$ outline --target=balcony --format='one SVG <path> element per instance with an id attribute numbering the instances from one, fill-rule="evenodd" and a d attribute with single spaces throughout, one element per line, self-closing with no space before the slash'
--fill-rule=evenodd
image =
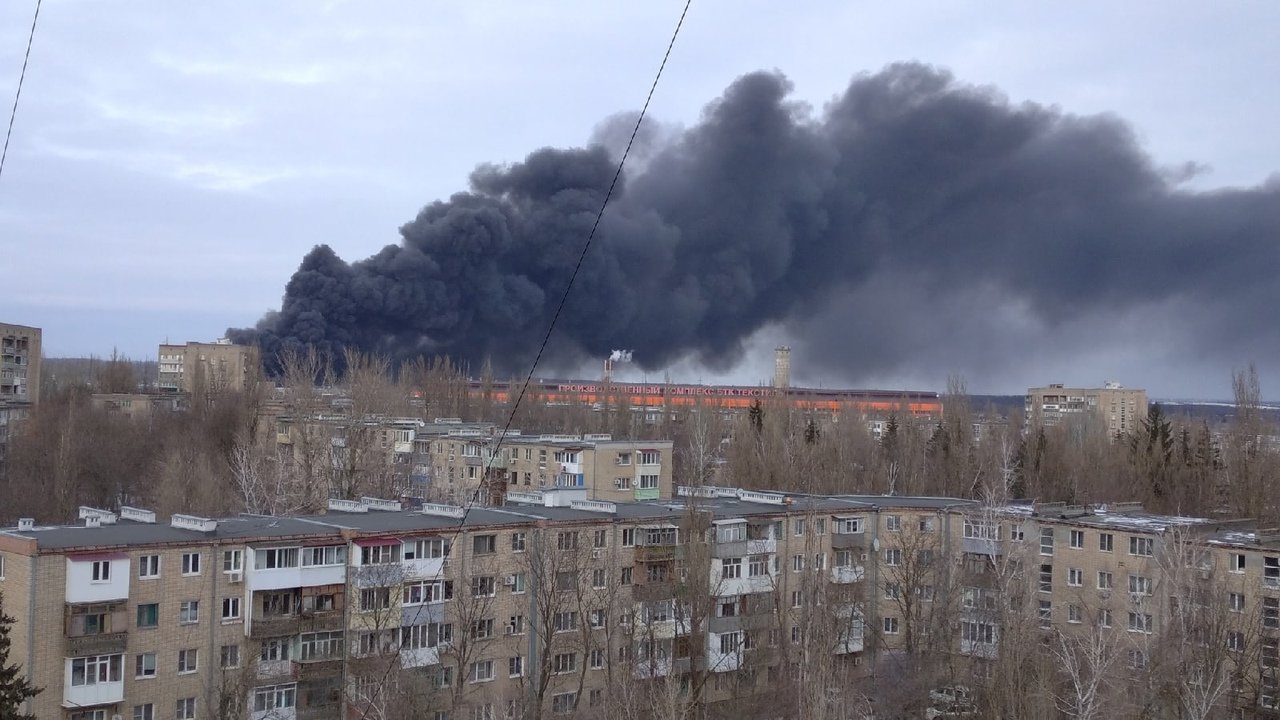
<path id="1" fill-rule="evenodd" d="M 642 602 L 650 602 L 658 600 L 670 599 L 675 596 L 675 583 L 669 580 L 638 583 L 633 586 L 632 595 L 635 600 Z"/>
<path id="2" fill-rule="evenodd" d="M 727 617 L 713 617 L 709 618 L 707 627 L 709 632 L 717 634 L 738 631 L 744 629 L 743 617 L 739 616 L 731 616 Z"/>
<path id="3" fill-rule="evenodd" d="M 127 632 L 116 632 L 72 637 L 68 638 L 68 656 L 78 657 L 82 656 L 115 654 L 125 652 L 127 645 Z"/>
<path id="4" fill-rule="evenodd" d="M 748 547 L 748 543 L 745 539 L 740 541 L 718 542 L 712 547 L 712 556 L 716 558 L 722 558 L 743 557 L 749 554 Z"/>
<path id="5" fill-rule="evenodd" d="M 260 684 L 288 683 L 298 679 L 298 668 L 291 660 L 272 660 L 258 662 L 255 667 L 256 677 Z"/>
<path id="6" fill-rule="evenodd" d="M 982 555 L 990 557 L 1001 555 L 1000 544 L 998 540 L 987 538 L 966 537 L 962 538 L 961 549 L 962 553 L 969 553 Z"/>
<path id="7" fill-rule="evenodd" d="M 309 681 L 341 677 L 343 656 L 339 655 L 327 655 L 296 660 L 295 677 L 301 681 Z"/>
<path id="8" fill-rule="evenodd" d="M 833 567 L 831 570 L 831 582 L 837 584 L 847 584 L 859 582 L 865 577 L 865 572 L 863 566 L 848 566 L 844 567 Z"/>
<path id="9" fill-rule="evenodd" d="M 753 555 L 774 554 L 777 550 L 777 541 L 773 538 L 763 538 L 755 539 L 749 538 L 746 542 L 746 554 Z"/>
<path id="10" fill-rule="evenodd" d="M 299 632 L 309 632 L 342 630 L 344 626 L 342 609 L 316 611 L 302 610 L 297 617 L 300 625 Z"/>
<path id="11" fill-rule="evenodd" d="M 683 557 L 683 546 L 671 545 L 637 545 L 634 549 L 634 557 L 636 562 L 647 563 L 668 562 Z"/>
<path id="12" fill-rule="evenodd" d="M 837 533 L 832 535 L 832 547 L 837 550 L 844 549 L 861 549 L 866 547 L 866 532 L 860 532 L 858 533 Z"/>
<path id="13" fill-rule="evenodd" d="M 262 616 L 251 618 L 249 636 L 253 640 L 297 635 L 304 630 L 303 619 L 302 614 L 282 615 Z M 339 612 L 337 625 L 334 629 L 341 629 L 341 617 Z M 328 616 L 331 613 L 323 613 Z"/>

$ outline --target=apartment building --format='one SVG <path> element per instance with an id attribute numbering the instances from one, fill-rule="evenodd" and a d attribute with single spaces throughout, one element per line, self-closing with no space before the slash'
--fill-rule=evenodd
<path id="1" fill-rule="evenodd" d="M 1052 384 L 1047 387 L 1031 388 L 1026 392 L 1024 409 L 1026 420 L 1048 426 L 1055 426 L 1072 419 L 1099 423 L 1112 435 L 1123 435 L 1135 431 L 1148 413 L 1148 398 L 1145 390 L 1125 388 L 1118 383 L 1108 382 L 1101 388 L 1068 388 L 1061 384 Z"/>
<path id="2" fill-rule="evenodd" d="M 0 323 L 0 403 L 35 403 L 39 401 L 41 358 L 41 328 Z"/>
<path id="3" fill-rule="evenodd" d="M 727 717 L 787 702 L 787 684 L 848 688 L 877 657 L 908 651 L 952 654 L 976 679 L 1014 643 L 1037 645 L 1052 631 L 1114 633 L 1123 668 L 1144 667 L 1186 611 L 1221 606 L 1223 642 L 1253 648 L 1246 682 L 1222 700 L 1253 712 L 1276 707 L 1277 628 L 1280 624 L 1280 548 L 1267 533 L 1241 525 L 1145 514 L 1137 506 L 1086 507 L 1024 503 L 991 508 L 949 498 L 787 495 L 723 488 L 681 488 L 674 499 L 620 503 L 578 499 L 581 489 L 511 492 L 504 507 L 460 507 L 429 503 L 414 511 L 388 500 L 331 501 L 328 514 L 300 517 L 171 518 L 166 525 L 144 510 L 82 510 L 83 526 L 43 527 L 30 520 L 0 532 L 0 585 L 7 613 L 17 618 L 11 655 L 45 691 L 29 704 L 37 717 L 88 720 L 214 717 L 236 710 L 253 720 L 377 717 L 472 718 L 523 717 L 536 706 L 551 714 L 600 718 L 610 702 L 653 703 L 655 716 L 692 693 Z M 1032 636 L 1016 635 L 1012 607 L 1029 613 Z M 1190 586 L 1211 587 L 1216 594 L 1188 595 Z"/>
<path id="4" fill-rule="evenodd" d="M 261 362 L 257 347 L 234 344 L 224 338 L 211 343 L 191 342 L 184 344 L 160 344 L 158 352 L 158 387 L 161 392 L 192 394 L 199 387 L 212 392 L 226 391 L 241 392 L 261 375 Z"/>
<path id="5" fill-rule="evenodd" d="M 587 499 L 617 502 L 649 500 L 673 497 L 673 441 L 616 439 L 607 434 L 568 435 L 564 434 L 523 435 L 518 429 L 501 434 L 490 424 L 437 423 L 419 428 L 414 439 L 413 476 L 428 497 L 445 502 L 479 502 L 501 503 L 505 492 L 565 488 L 586 490 Z"/>

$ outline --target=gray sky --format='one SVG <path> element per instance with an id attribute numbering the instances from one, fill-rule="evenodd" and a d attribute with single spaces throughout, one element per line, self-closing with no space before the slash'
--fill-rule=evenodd
<path id="1" fill-rule="evenodd" d="M 0 191 L 0 265 L 6 285 L 0 320 L 43 326 L 48 355 L 109 354 L 113 346 L 134 357 L 152 357 L 159 341 L 216 338 L 227 326 L 248 326 L 279 303 L 286 282 L 310 247 L 325 242 L 347 261 L 363 258 L 398 240 L 397 229 L 427 203 L 466 188 L 467 175 L 481 162 L 514 162 L 540 146 L 581 146 L 604 117 L 639 107 L 683 3 L 303 2 L 191 4 L 47 0 L 43 8 Z M 1015 102 L 1030 100 L 1077 114 L 1110 113 L 1130 123 L 1141 145 L 1162 165 L 1198 164 L 1202 171 L 1182 187 L 1199 191 L 1259 185 L 1279 169 L 1280 135 L 1274 130 L 1280 73 L 1280 7 L 1273 2 L 1205 3 L 784 3 L 695 0 L 650 112 L 655 120 L 689 127 L 735 78 L 755 70 L 779 70 L 795 85 L 792 97 L 820 108 L 846 88 L 854 75 L 906 59 L 950 69 L 963 82 L 994 86 Z M 1164 396 L 1227 396 L 1230 368 L 1258 362 L 1266 394 L 1280 367 L 1271 357 L 1197 352 L 1194 344 L 1096 343 L 1078 328 L 1070 345 L 1026 349 L 1025 360 L 987 364 L 968 354 L 960 368 L 940 361 L 849 379 L 830 367 L 806 370 L 803 355 L 792 357 L 798 378 L 811 383 L 941 387 L 948 371 L 964 375 L 975 392 L 1020 392 L 1030 384 L 1118 381 Z M 17 79 L 34 1 L 0 2 L 0 102 L 7 111 Z M 767 374 L 767 349 L 786 333 L 777 328 L 765 330 L 730 379 L 751 382 Z M 1125 324 L 1177 323 L 1155 307 L 1122 316 L 1104 337 L 1122 338 Z M 712 379 L 710 374 L 684 363 L 672 369 L 677 379 Z M 947 353 L 921 338 L 922 352 Z"/>

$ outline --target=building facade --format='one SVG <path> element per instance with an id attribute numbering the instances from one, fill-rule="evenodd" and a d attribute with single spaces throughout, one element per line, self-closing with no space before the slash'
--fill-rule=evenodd
<path id="1" fill-rule="evenodd" d="M 266 719 L 601 717 L 620 702 L 669 718 L 680 703 L 703 702 L 710 717 L 807 716 L 806 701 L 835 702 L 882 658 L 910 652 L 950 657 L 972 687 L 1011 652 L 1043 652 L 1060 638 L 1102 636 L 1119 658 L 1114 673 L 1132 673 L 1185 646 L 1188 613 L 1214 613 L 1196 624 L 1222 635 L 1195 645 L 1231 648 L 1232 687 L 1213 702 L 1248 718 L 1275 710 L 1280 618 L 1280 548 L 1268 534 L 1236 524 L 1148 515 L 1135 506 L 981 505 L 947 498 L 796 496 L 723 488 L 682 488 L 675 500 L 622 503 L 572 499 L 563 491 L 518 493 L 500 509 L 427 504 L 415 511 L 388 500 L 333 501 L 323 516 L 205 518 L 175 516 L 165 525 L 143 509 L 81 510 L 84 526 L 41 527 L 30 520 L 0 532 L 0 582 L 6 613 L 16 618 L 11 656 L 44 691 L 28 704 L 37 717 L 88 720 L 220 717 Z"/>
<path id="2" fill-rule="evenodd" d="M 35 403 L 39 401 L 41 358 L 41 328 L 0 323 L 0 403 Z"/>
<path id="3" fill-rule="evenodd" d="M 1145 390 L 1125 388 L 1116 383 L 1108 382 L 1101 388 L 1068 388 L 1061 384 L 1054 384 L 1047 387 L 1031 388 L 1026 392 L 1024 409 L 1027 421 L 1047 426 L 1055 426 L 1074 419 L 1099 423 L 1111 435 L 1124 435 L 1135 431 L 1148 413 L 1148 398 Z"/>
<path id="4" fill-rule="evenodd" d="M 191 342 L 184 344 L 160 344 L 158 352 L 158 387 L 161 392 L 190 394 L 199 389 L 215 392 L 225 391 L 242 392 L 261 375 L 261 365 L 259 351 L 255 346 L 237 345 L 224 338 L 211 343 Z"/>

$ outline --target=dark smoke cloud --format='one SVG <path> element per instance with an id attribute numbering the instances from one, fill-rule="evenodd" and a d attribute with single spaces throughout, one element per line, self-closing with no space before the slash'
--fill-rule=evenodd
<path id="1" fill-rule="evenodd" d="M 617 190 L 550 344 L 549 367 L 565 367 L 629 347 L 642 367 L 655 370 L 684 357 L 723 371 L 739 360 L 746 340 L 763 327 L 779 326 L 812 354 L 805 360 L 853 382 L 894 368 L 1009 362 L 1010 312 L 1041 338 L 1144 308 L 1197 308 L 1177 330 L 1219 346 L 1242 340 L 1258 352 L 1280 350 L 1280 334 L 1266 316 L 1280 301 L 1280 184 L 1196 194 L 1178 187 L 1197 167 L 1157 168 L 1125 124 L 1114 117 L 1081 117 L 1033 104 L 1013 105 L 992 90 L 961 84 L 944 71 L 906 63 L 857 79 L 819 115 L 788 99 L 789 83 L 776 72 L 740 77 L 689 129 L 652 133 L 642 138 L 648 151 Z M 333 352 L 349 345 L 402 357 L 442 353 L 477 365 L 487 357 L 503 372 L 523 371 L 532 359 L 608 187 L 625 124 L 614 120 L 597 132 L 611 147 L 537 150 L 513 166 L 481 166 L 472 174 L 469 191 L 429 205 L 400 229 L 402 241 L 365 260 L 347 264 L 324 245 L 309 253 L 287 286 L 281 309 L 250 330 L 229 331 L 239 341 L 259 341 L 268 355 L 308 344 Z"/>

